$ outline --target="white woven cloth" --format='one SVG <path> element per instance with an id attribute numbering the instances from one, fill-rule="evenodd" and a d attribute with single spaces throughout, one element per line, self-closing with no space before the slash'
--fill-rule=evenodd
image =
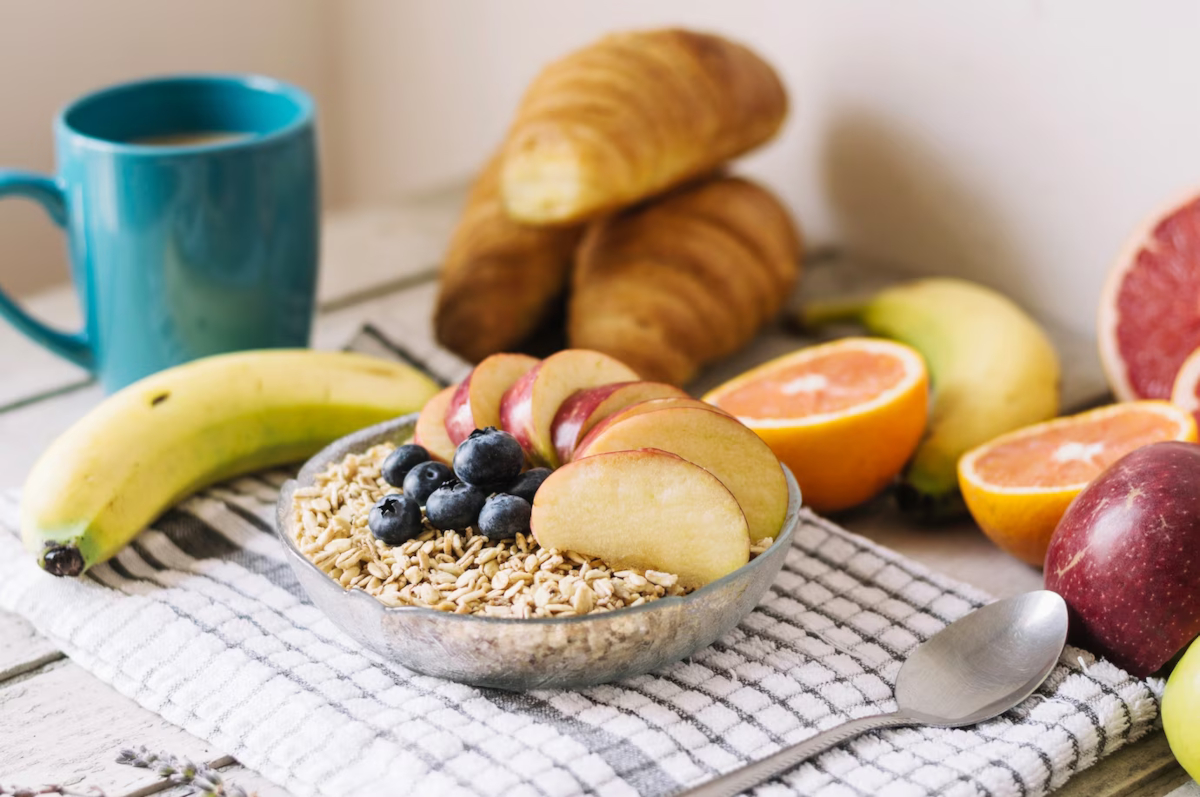
<path id="1" fill-rule="evenodd" d="M 665 795 L 696 785 L 850 718 L 893 710 L 892 687 L 901 662 L 915 645 L 989 598 L 808 513 L 804 515 L 782 573 L 757 609 L 719 643 L 663 671 L 587 690 L 514 693 L 478 689 L 415 674 L 362 649 L 307 602 L 271 526 L 281 473 L 241 479 L 186 500 L 113 560 L 77 580 L 49 577 L 20 549 L 16 493 L 0 494 L 0 607 L 19 613 L 83 667 L 120 691 L 299 795 L 510 795 L 514 797 Z M 875 732 L 835 749 L 756 790 L 758 795 L 974 795 L 1031 797 L 1042 794 L 1148 731 L 1158 719 L 1157 697 L 1148 685 L 1081 651 L 1069 649 L 1038 694 L 997 720 L 966 730 L 918 728 Z"/>
<path id="2" fill-rule="evenodd" d="M 987 598 L 813 516 L 805 516 L 777 585 L 737 630 L 690 659 L 653 674 L 587 690 L 514 693 L 477 689 L 410 673 L 359 647 L 305 600 L 270 526 L 280 476 L 242 479 L 187 501 L 116 558 L 81 580 L 57 579 L 39 570 L 16 538 L 16 496 L 0 497 L 0 607 L 20 613 L 79 664 L 132 698 L 300 795 L 635 795 L 665 795 L 709 779 L 845 720 L 894 708 L 890 691 L 902 659 L 919 642 Z M 1146 684 L 1073 648 L 1038 693 L 1012 712 L 971 730 L 908 729 L 877 732 L 841 746 L 757 791 L 760 795 L 1040 795 L 1147 731 L 1157 719 L 1156 697 Z"/>

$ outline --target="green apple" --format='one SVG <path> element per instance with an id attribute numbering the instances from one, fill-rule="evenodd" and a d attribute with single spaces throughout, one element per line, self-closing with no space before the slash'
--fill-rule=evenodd
<path id="1" fill-rule="evenodd" d="M 1200 640 L 1193 642 L 1176 666 L 1168 681 L 1162 703 L 1162 717 L 1164 729 L 1172 751 L 1179 763 L 1193 779 L 1200 780 L 1200 688 Z"/>

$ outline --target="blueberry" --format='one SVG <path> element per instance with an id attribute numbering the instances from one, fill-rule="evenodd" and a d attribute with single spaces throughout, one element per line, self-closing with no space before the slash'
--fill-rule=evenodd
<path id="1" fill-rule="evenodd" d="M 413 444 L 406 444 L 397 448 L 386 458 L 381 467 L 381 474 L 387 483 L 396 487 L 402 487 L 405 476 L 415 466 L 430 460 L 430 456 L 427 450 L 421 446 Z"/>
<path id="2" fill-rule="evenodd" d="M 420 508 L 415 500 L 405 495 L 390 494 L 383 497 L 371 510 L 368 517 L 368 526 L 375 537 L 388 545 L 397 546 L 417 537 L 422 533 L 423 527 Z"/>
<path id="3" fill-rule="evenodd" d="M 429 496 L 426 503 L 426 517 L 431 525 L 440 530 L 462 530 L 470 526 L 474 526 L 488 494 L 480 488 L 460 482 L 440 487 Z"/>
<path id="4" fill-rule="evenodd" d="M 481 430 L 474 430 L 457 448 L 453 461 L 455 474 L 464 482 L 486 488 L 494 488 L 509 482 L 519 475 L 524 464 L 524 451 L 514 436 L 492 426 Z"/>
<path id="5" fill-rule="evenodd" d="M 476 530 L 490 540 L 495 541 L 515 537 L 516 533 L 530 534 L 531 504 L 523 498 L 507 494 L 497 494 L 488 499 L 479 514 Z"/>
<path id="6" fill-rule="evenodd" d="M 534 468 L 522 474 L 501 492 L 522 498 L 531 504 L 538 489 L 552 471 L 548 468 Z"/>
<path id="7" fill-rule="evenodd" d="M 414 499 L 420 506 L 424 506 L 429 496 L 436 490 L 448 482 L 454 481 L 454 474 L 447 465 L 437 462 L 430 461 L 414 466 L 404 478 L 402 487 L 404 494 Z"/>

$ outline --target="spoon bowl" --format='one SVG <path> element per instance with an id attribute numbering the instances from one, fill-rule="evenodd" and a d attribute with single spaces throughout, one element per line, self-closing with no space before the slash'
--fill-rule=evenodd
<path id="1" fill-rule="evenodd" d="M 908 715 L 918 724 L 952 727 L 974 724 L 993 718 L 1024 700 L 1046 679 L 1056 663 L 1066 642 L 1068 618 L 1066 603 L 1057 593 L 1040 590 L 986 605 L 946 627 L 913 651 L 898 673 L 895 694 L 899 712 Z"/>
<path id="2" fill-rule="evenodd" d="M 1068 620 L 1066 603 L 1057 593 L 1041 590 L 991 603 L 957 620 L 917 647 L 898 671 L 896 690 L 897 712 L 853 719 L 733 772 L 685 792 L 680 797 L 732 797 L 795 767 L 801 762 L 860 734 L 883 728 L 916 725 L 959 727 L 989 720 L 1018 705 L 1038 688 L 1055 666 L 1066 643 Z"/>

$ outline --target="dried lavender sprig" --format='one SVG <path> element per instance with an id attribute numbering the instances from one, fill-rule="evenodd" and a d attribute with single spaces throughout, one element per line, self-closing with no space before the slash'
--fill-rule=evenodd
<path id="1" fill-rule="evenodd" d="M 153 769 L 161 777 L 174 783 L 191 785 L 196 789 L 194 793 L 204 797 L 249 797 L 243 788 L 231 783 L 225 783 L 219 772 L 205 764 L 198 764 L 186 759 L 181 759 L 171 753 L 155 753 L 142 746 L 137 749 L 122 749 L 116 760 L 119 763 L 140 768 Z"/>
<path id="2" fill-rule="evenodd" d="M 44 785 L 36 788 L 11 786 L 7 787 L 0 783 L 0 796 L 7 797 L 36 797 L 40 795 L 59 795 L 63 797 L 105 797 L 105 793 L 97 787 L 93 786 L 84 791 L 78 791 L 66 786 L 51 784 Z"/>

